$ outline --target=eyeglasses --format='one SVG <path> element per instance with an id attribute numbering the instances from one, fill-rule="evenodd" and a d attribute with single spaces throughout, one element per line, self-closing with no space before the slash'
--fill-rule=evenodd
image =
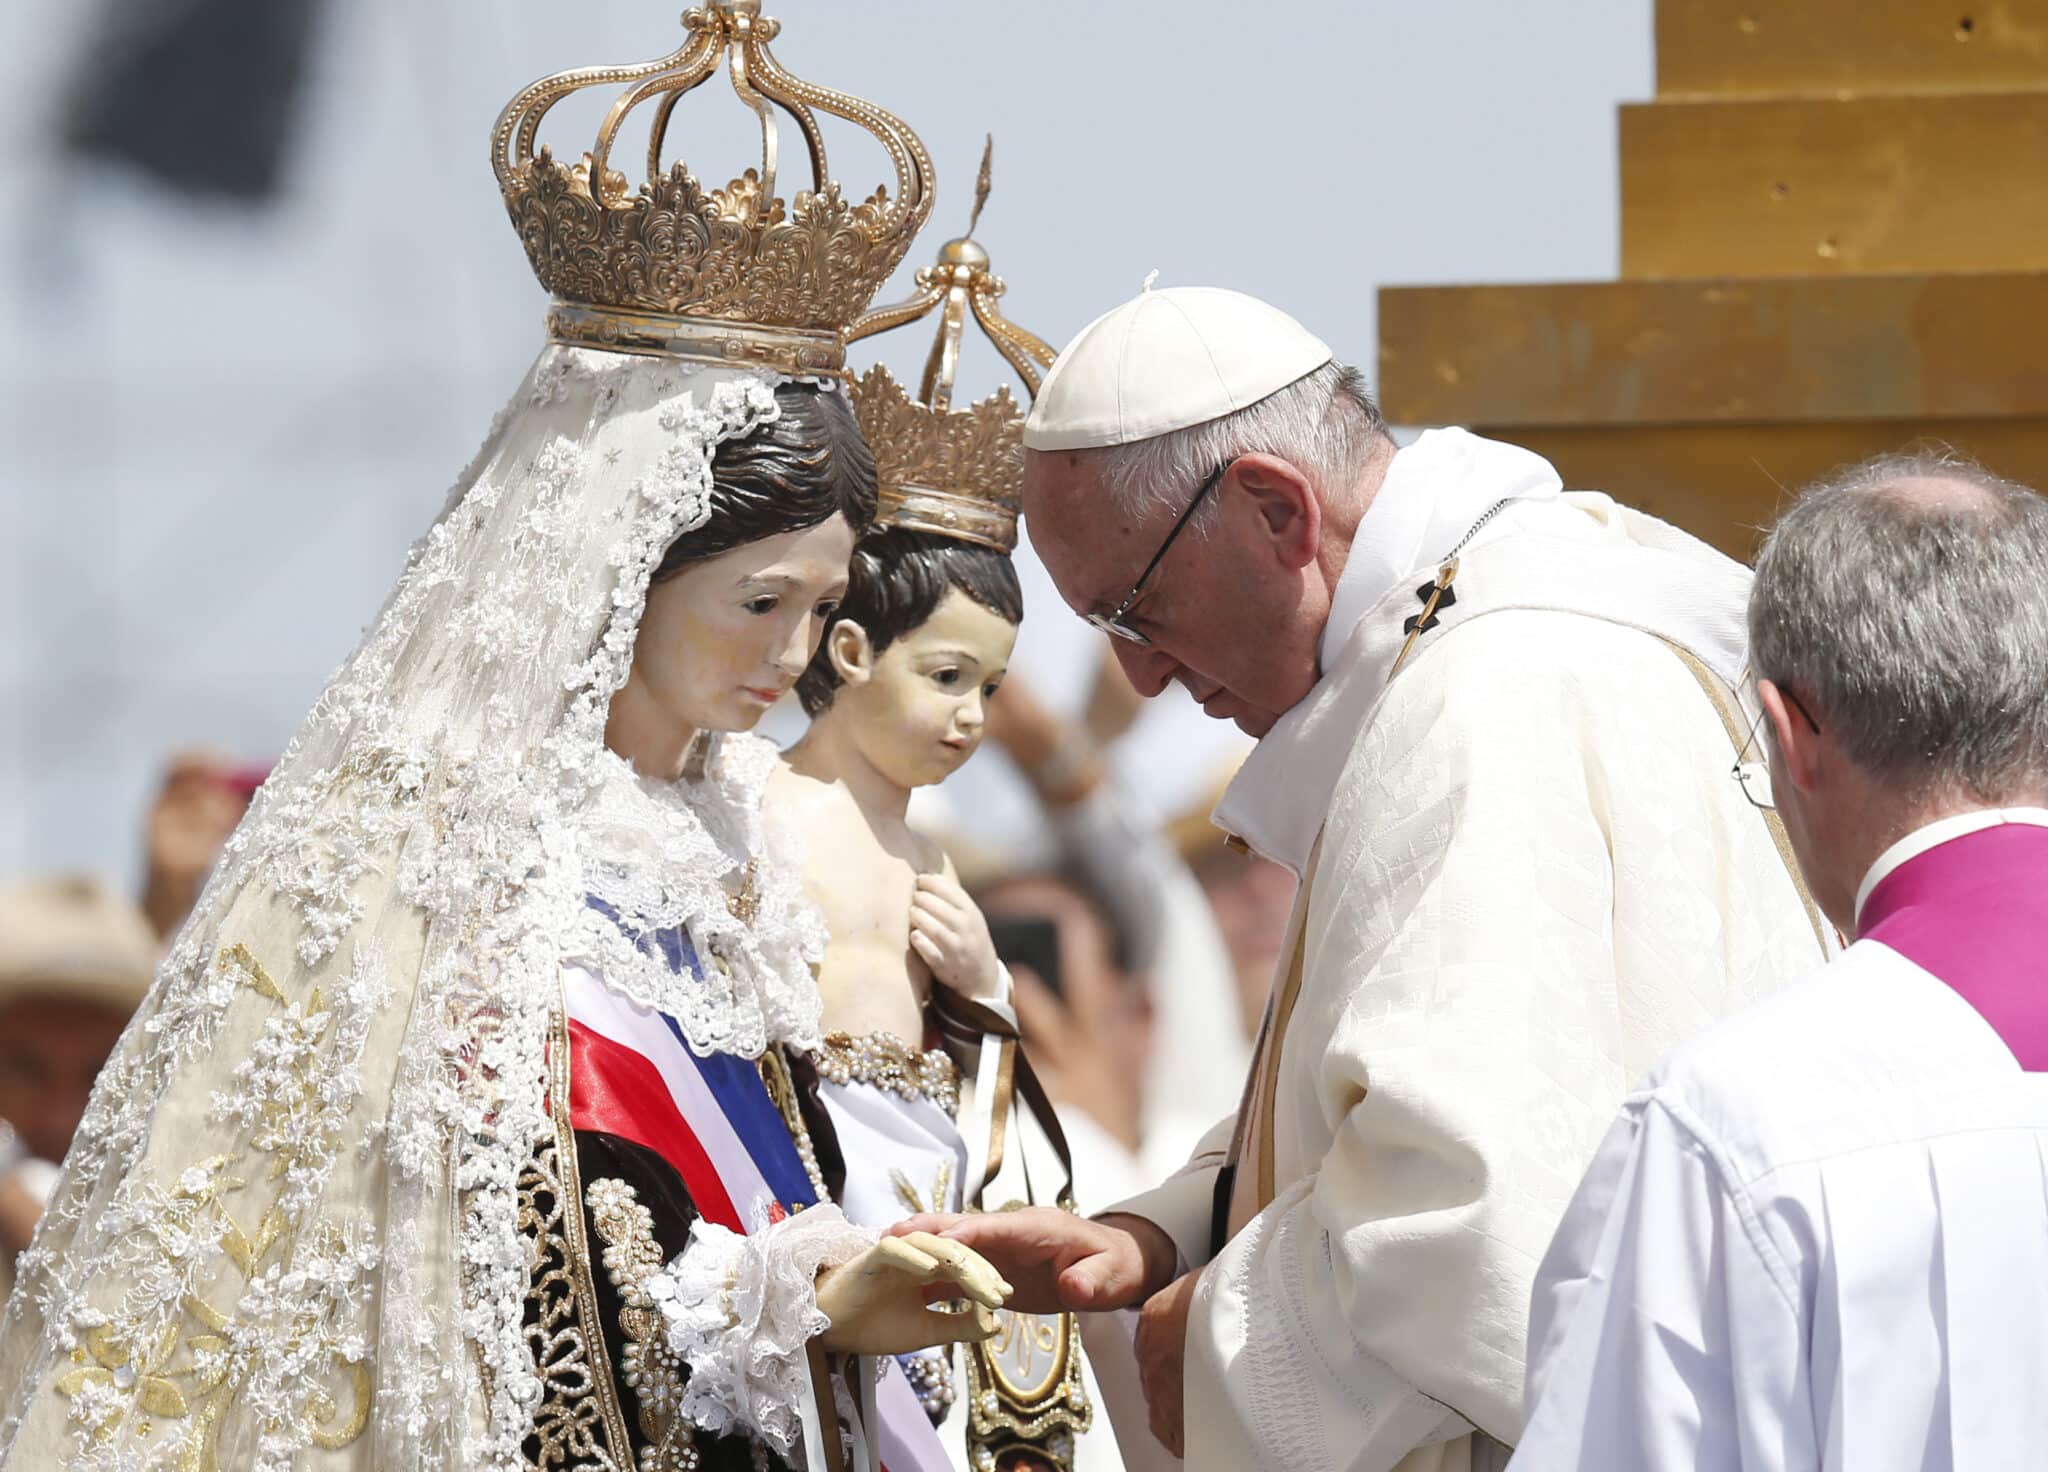
<path id="1" fill-rule="evenodd" d="M 1760 739 L 1763 723 L 1767 714 L 1759 699 L 1757 713 L 1751 724 L 1748 737 L 1739 753 L 1731 774 L 1740 785 L 1745 795 L 1754 806 L 1764 810 L 1773 810 L 1775 805 L 1768 762 L 1764 758 Z M 1779 685 L 1779 693 L 1796 710 L 1816 735 L 1821 728 L 1809 711 L 1789 689 Z"/>
<path id="2" fill-rule="evenodd" d="M 1127 595 L 1111 614 L 1085 614 L 1086 621 L 1113 637 L 1148 647 L 1152 641 L 1127 621 L 1127 615 L 1138 600 L 1151 577 L 1204 498 L 1220 481 L 1234 461 L 1224 461 L 1210 474 L 1178 517 L 1154 556 L 1147 564 Z"/>

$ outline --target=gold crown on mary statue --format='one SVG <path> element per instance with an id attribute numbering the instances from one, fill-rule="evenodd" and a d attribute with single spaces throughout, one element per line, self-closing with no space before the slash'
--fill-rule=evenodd
<path id="1" fill-rule="evenodd" d="M 684 14 L 685 43 L 654 62 L 566 70 L 525 87 L 502 111 L 492 135 L 493 164 L 509 212 L 541 284 L 551 293 L 550 337 L 576 345 L 806 373 L 837 373 L 844 364 L 844 335 L 903 257 L 933 205 L 933 168 L 924 146 L 908 126 L 880 107 L 789 74 L 768 51 L 780 24 L 760 14 L 760 0 L 713 0 Z M 664 168 L 661 151 L 678 100 L 716 73 L 724 60 L 735 93 L 760 119 L 762 163 L 721 189 L 705 189 L 679 160 Z M 830 179 L 818 112 L 855 124 L 881 141 L 897 175 L 895 196 L 884 186 L 855 203 Z M 585 88 L 621 86 L 582 161 L 566 166 L 535 141 L 542 120 L 559 101 Z M 807 148 L 813 185 L 787 204 L 777 196 L 780 133 L 777 108 L 794 120 Z M 629 113 L 651 101 L 645 183 L 635 192 L 610 160 Z"/>
<path id="2" fill-rule="evenodd" d="M 906 301 L 867 313 L 846 332 L 849 343 L 917 321 L 938 310 L 939 331 L 927 357 L 916 399 L 879 363 L 853 382 L 856 417 L 876 460 L 879 494 L 877 529 L 892 527 L 929 532 L 1009 551 L 1016 546 L 1023 463 L 1023 411 L 1006 385 L 962 410 L 952 409 L 952 397 L 967 318 L 970 314 L 1034 395 L 1056 353 L 1050 345 L 1004 318 L 996 304 L 1007 288 L 989 269 L 989 254 L 971 237 L 990 189 L 992 142 L 985 147 L 968 234 L 943 244 L 936 263 L 917 272 L 917 293 Z"/>

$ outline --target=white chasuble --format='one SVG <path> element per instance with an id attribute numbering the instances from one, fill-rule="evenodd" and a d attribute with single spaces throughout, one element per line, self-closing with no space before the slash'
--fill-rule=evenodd
<path id="1" fill-rule="evenodd" d="M 2037 1465 L 2048 1442 L 2048 1242 L 2048 1076 L 2025 1073 L 1982 1017 L 1954 990 L 1885 946 L 1866 939 L 1818 976 L 1683 1048 L 1626 1100 L 1544 1261 L 1532 1307 L 1529 1428 L 1512 1465 L 1518 1469 L 1697 1469 L 1701 1472 L 1944 1472 Z"/>
<path id="2" fill-rule="evenodd" d="M 1282 971 L 1253 1090 L 1228 1243 L 1210 1259 L 1211 1201 L 1234 1124 L 1219 1126 L 1180 1175 L 1120 1208 L 1156 1221 L 1202 1273 L 1185 1345 L 1186 1462 L 1196 1468 L 1441 1472 L 1496 1466 L 1520 1433 L 1526 1309 L 1535 1268 L 1606 1125 L 1634 1080 L 1675 1043 L 1815 963 L 1824 943 L 1764 819 L 1732 780 L 1731 693 L 1740 673 L 1746 572 L 1688 537 L 1597 496 L 1563 496 L 1540 458 L 1458 432 L 1434 432 L 1399 454 L 1360 532 L 1336 602 L 1355 623 L 1325 633 L 1322 683 L 1262 743 L 1217 818 L 1305 876 L 1296 912 L 1299 984 Z M 1452 545 L 1467 537 L 1451 600 L 1395 672 L 1408 620 Z M 1369 561 L 1378 590 L 1352 585 Z"/>

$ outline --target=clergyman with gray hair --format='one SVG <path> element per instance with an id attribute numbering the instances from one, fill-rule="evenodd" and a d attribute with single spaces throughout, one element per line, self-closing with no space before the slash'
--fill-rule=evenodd
<path id="1" fill-rule="evenodd" d="M 1835 963 L 1675 1050 L 1625 1103 L 1546 1256 L 1532 1300 L 1528 1429 L 1513 1466 L 1532 1472 L 1595 1468 L 1881 1472 L 2038 1466 L 2048 1445 L 2048 1030 L 2048 501 L 1963 461 L 1935 455 L 1877 460 L 1803 494 L 1772 531 L 1759 560 L 1749 608 L 1757 710 L 1755 737 L 1732 774 L 1759 804 L 1776 804 L 1814 897 L 1853 943 Z"/>
<path id="2" fill-rule="evenodd" d="M 1215 815 L 1224 829 L 1301 880 L 1244 1106 L 1160 1187 L 1092 1218 L 1031 1210 L 934 1223 L 1001 1264 L 1023 1311 L 1079 1310 L 1121 1449 L 1134 1470 L 1180 1453 L 1193 1471 L 1278 1466 L 1297 1472 L 1457 1472 L 1498 1465 L 1520 1432 L 1526 1302 L 1535 1266 L 1629 1082 L 1680 1038 L 1766 994 L 1828 946 L 1762 813 L 1725 776 L 1741 742 L 1747 570 L 1692 538 L 1597 494 L 1565 492 L 1553 467 L 1527 450 L 1447 429 L 1397 448 L 1358 375 L 1291 317 L 1241 293 L 1193 287 L 1147 292 L 1084 329 L 1047 375 L 1026 428 L 1025 526 L 1064 600 L 1105 632 L 1141 694 L 1175 687 L 1260 740 Z M 1134 1366 L 1121 1370 L 1107 1310 L 1138 1308 Z"/>

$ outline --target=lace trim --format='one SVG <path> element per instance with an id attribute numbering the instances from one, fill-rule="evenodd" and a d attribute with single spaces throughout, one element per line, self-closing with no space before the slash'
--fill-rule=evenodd
<path id="1" fill-rule="evenodd" d="M 609 750 L 594 758 L 601 778 L 581 816 L 585 882 L 590 897 L 606 908 L 587 907 L 564 945 L 566 958 L 587 965 L 623 996 L 673 1017 L 694 1051 L 754 1057 L 780 1042 L 806 1049 L 817 1046 L 822 1003 L 813 977 L 826 945 L 822 918 L 801 891 L 798 865 L 786 858 L 787 837 L 766 831 L 761 804 L 776 752 L 772 744 L 752 736 L 727 736 L 712 774 L 702 782 L 665 783 L 641 778 Z M 651 938 L 666 930 L 686 934 L 703 965 L 675 968 Z"/>
<path id="2" fill-rule="evenodd" d="M 795 1466 L 803 1456 L 803 1410 L 808 1401 L 807 1343 L 831 1325 L 816 1303 L 815 1281 L 820 1271 L 853 1259 L 875 1242 L 874 1234 L 850 1224 L 835 1206 L 822 1205 L 763 1227 L 746 1237 L 700 1219 L 685 1250 L 643 1287 L 666 1321 L 668 1347 L 690 1368 L 680 1413 L 705 1433 L 748 1432 Z"/>
<path id="3" fill-rule="evenodd" d="M 909 1100 L 926 1099 L 954 1118 L 959 1114 L 960 1072 L 954 1060 L 941 1049 L 918 1051 L 891 1033 L 877 1031 L 856 1036 L 843 1032 L 828 1033 L 815 1055 L 820 1078 L 834 1084 L 863 1083 Z"/>

